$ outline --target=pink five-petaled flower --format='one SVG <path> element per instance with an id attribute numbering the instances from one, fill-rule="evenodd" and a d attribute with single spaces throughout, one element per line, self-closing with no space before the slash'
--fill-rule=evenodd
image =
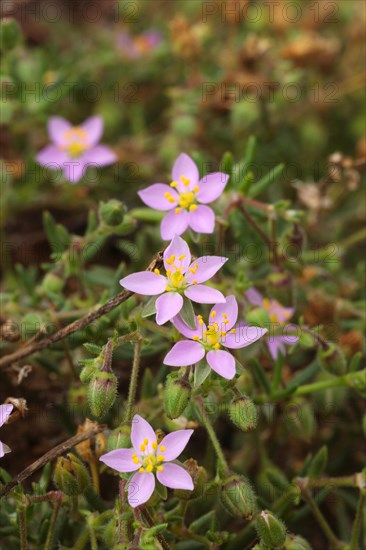
<path id="1" fill-rule="evenodd" d="M 47 146 L 39 152 L 36 158 L 40 165 L 56 170 L 62 168 L 66 179 L 72 183 L 76 183 L 80 180 L 84 173 L 85 168 L 89 165 L 97 167 L 105 166 L 116 162 L 117 158 L 116 154 L 107 146 L 98 144 L 102 135 L 104 125 L 102 117 L 98 116 L 92 116 L 79 126 L 73 126 L 66 120 L 60 117 L 50 117 L 48 124 L 48 131 L 52 144 Z"/>
<path id="2" fill-rule="evenodd" d="M 173 180 L 170 186 L 160 183 L 154 184 L 138 193 L 142 201 L 151 208 L 163 211 L 171 210 L 163 219 L 161 225 L 161 236 L 163 240 L 171 240 L 175 234 L 180 235 L 190 226 L 196 233 L 214 233 L 215 215 L 212 209 L 205 205 L 217 199 L 223 192 L 229 178 L 228 174 L 217 172 L 208 174 L 201 179 L 195 162 L 187 155 L 183 153 L 176 160 L 173 167 L 172 176 Z"/>
<path id="3" fill-rule="evenodd" d="M 281 305 L 277 300 L 265 298 L 255 289 L 251 288 L 246 293 L 247 300 L 252 304 L 262 308 L 266 311 L 272 324 L 274 329 L 282 327 L 283 333 L 285 323 L 291 318 L 294 312 L 294 308 L 288 308 Z M 276 335 L 270 334 L 267 340 L 267 344 L 270 354 L 275 361 L 281 352 L 284 357 L 286 353 L 285 344 L 290 345 L 295 344 L 299 338 L 295 335 L 291 334 Z M 290 324 L 292 329 L 296 328 L 296 325 Z"/>
<path id="4" fill-rule="evenodd" d="M 205 357 L 211 369 L 226 379 L 232 379 L 236 374 L 235 360 L 232 354 L 227 351 L 221 349 L 221 347 L 236 349 L 245 347 L 255 342 L 266 333 L 267 329 L 247 326 L 236 322 L 238 315 L 238 306 L 235 296 L 228 296 L 225 303 L 216 304 L 211 311 L 209 317 L 209 323 L 207 328 L 201 316 L 197 316 L 195 329 L 189 328 L 178 315 L 172 322 L 179 332 L 191 340 L 182 340 L 176 343 L 164 359 L 164 364 L 177 367 L 187 366 L 197 363 Z"/>
<path id="5" fill-rule="evenodd" d="M 100 460 L 111 468 L 121 472 L 137 472 L 130 480 L 128 488 L 128 502 L 133 507 L 139 506 L 149 500 L 155 488 L 155 474 L 159 482 L 169 488 L 190 490 L 194 489 L 192 478 L 184 468 L 171 462 L 181 454 L 186 446 L 194 430 L 179 430 L 166 435 L 159 444 L 156 435 L 151 425 L 140 416 L 136 414 L 132 420 L 131 439 L 133 449 L 118 449 L 101 456 Z"/>
<path id="6" fill-rule="evenodd" d="M 218 271 L 227 260 L 227 258 L 215 256 L 208 256 L 202 257 L 191 263 L 191 255 L 187 243 L 180 237 L 176 235 L 164 252 L 164 265 L 166 272 L 166 276 L 162 275 L 158 269 L 153 272 L 145 271 L 132 274 L 120 280 L 120 284 L 130 291 L 149 296 L 160 295 L 157 299 L 155 305 L 157 313 L 156 318 L 157 324 L 161 325 L 170 320 L 180 312 L 183 306 L 183 295 L 189 299 L 198 303 L 211 304 L 218 302 L 225 302 L 225 298 L 220 291 L 200 283 L 207 281 Z"/>
<path id="7" fill-rule="evenodd" d="M 6 422 L 11 413 L 13 409 L 13 405 L 11 404 L 2 404 L 4 405 L 0 405 L 0 428 Z M 0 441 L 0 458 L 2 458 L 6 453 L 10 452 L 10 450 L 5 444 Z"/>

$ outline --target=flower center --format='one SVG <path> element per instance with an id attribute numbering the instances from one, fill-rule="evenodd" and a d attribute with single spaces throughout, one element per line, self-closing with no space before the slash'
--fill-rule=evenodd
<path id="1" fill-rule="evenodd" d="M 181 255 L 176 259 L 176 255 L 171 255 L 170 258 L 166 259 L 166 263 L 172 267 L 167 269 L 166 273 L 168 280 L 168 284 L 165 291 L 181 292 L 188 286 L 191 284 L 186 278 L 182 272 L 185 267 L 181 264 L 186 257 L 186 255 Z M 188 270 L 194 274 L 198 268 L 198 264 L 193 264 L 195 265 Z M 155 268 L 154 272 L 156 275 L 160 275 L 160 270 Z M 194 279 L 193 284 L 198 284 Z"/>
<path id="2" fill-rule="evenodd" d="M 140 446 L 139 452 L 132 455 L 132 459 L 135 465 L 140 465 L 138 472 L 142 473 L 145 472 L 149 473 L 157 471 L 163 471 L 163 467 L 161 463 L 166 459 L 162 453 L 166 450 L 165 446 L 159 446 L 156 441 L 152 442 L 153 452 L 148 453 L 148 448 L 149 442 L 146 437 L 143 442 Z"/>
<path id="3" fill-rule="evenodd" d="M 77 158 L 81 156 L 88 148 L 87 140 L 88 136 L 87 132 L 81 127 L 74 127 L 69 129 L 64 132 L 64 137 L 67 143 L 62 148 L 66 150 L 70 157 Z"/>
<path id="4" fill-rule="evenodd" d="M 225 328 L 229 321 L 227 314 L 223 313 L 220 328 L 219 322 L 214 320 L 216 317 L 216 311 L 212 311 L 211 314 L 212 324 L 207 325 L 207 330 L 203 332 L 202 337 L 196 336 L 193 337 L 193 340 L 198 341 L 204 346 L 207 351 L 212 350 L 219 350 L 221 347 L 223 338 L 226 336 L 227 332 Z M 203 325 L 203 319 L 201 315 L 198 315 L 198 321 L 200 325 Z M 230 332 L 235 333 L 237 329 L 231 329 Z"/>
<path id="5" fill-rule="evenodd" d="M 182 184 L 188 190 L 184 191 L 177 190 L 179 196 L 178 201 L 179 206 L 175 208 L 175 213 L 178 214 L 183 210 L 193 211 L 197 209 L 197 204 L 196 195 L 199 191 L 199 186 L 195 186 L 192 190 L 188 188 L 190 184 L 190 180 L 183 175 L 180 178 Z M 172 203 L 176 201 L 170 192 L 165 192 L 165 198 Z M 173 188 L 177 188 L 181 183 L 177 181 L 174 181 L 169 184 Z"/>

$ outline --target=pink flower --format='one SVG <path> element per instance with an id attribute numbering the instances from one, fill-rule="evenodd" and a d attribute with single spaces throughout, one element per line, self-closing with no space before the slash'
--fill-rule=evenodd
<path id="1" fill-rule="evenodd" d="M 66 120 L 60 117 L 50 117 L 48 124 L 48 131 L 52 144 L 46 147 L 38 153 L 36 158 L 39 164 L 55 170 L 63 168 L 65 178 L 72 183 L 76 183 L 80 180 L 84 173 L 85 168 L 90 165 L 99 167 L 109 165 L 117 161 L 117 155 L 107 146 L 98 144 L 102 135 L 104 123 L 102 117 L 98 116 L 94 116 L 87 119 L 84 123 L 79 126 L 73 126 Z"/>
<path id="2" fill-rule="evenodd" d="M 252 327 L 236 323 L 238 315 L 238 305 L 234 296 L 227 296 L 225 303 L 216 304 L 211 311 L 209 317 L 209 323 L 207 328 L 201 316 L 197 316 L 195 329 L 189 328 L 178 315 L 173 320 L 173 325 L 190 340 L 183 340 L 176 343 L 164 359 L 164 364 L 176 367 L 188 366 L 199 362 L 205 357 L 211 369 L 226 379 L 232 379 L 236 374 L 235 360 L 232 354 L 220 348 L 223 347 L 234 349 L 243 348 L 255 342 L 266 333 L 267 329 Z"/>
<path id="3" fill-rule="evenodd" d="M 172 462 L 183 452 L 194 430 L 179 430 L 171 433 L 164 437 L 160 443 L 157 442 L 156 434 L 150 424 L 139 415 L 135 415 L 132 422 L 131 437 L 133 449 L 117 449 L 101 456 L 100 460 L 111 468 L 121 472 L 138 472 L 133 475 L 128 486 L 128 502 L 133 507 L 139 506 L 149 500 L 155 488 L 155 474 L 159 482 L 169 488 L 190 490 L 194 489 L 192 478 L 184 468 Z"/>
<path id="4" fill-rule="evenodd" d="M 213 210 L 205 205 L 217 199 L 223 192 L 229 178 L 227 174 L 217 172 L 208 174 L 200 179 L 198 169 L 194 161 L 187 155 L 183 153 L 175 161 L 172 173 L 173 180 L 170 186 L 160 183 L 153 184 L 138 193 L 142 201 L 148 206 L 157 210 L 170 211 L 163 219 L 161 225 L 161 235 L 163 240 L 171 240 L 175 234 L 182 235 L 189 226 L 198 233 L 214 233 L 215 217 Z"/>
<path id="5" fill-rule="evenodd" d="M 201 257 L 191 263 L 191 254 L 187 243 L 180 237 L 176 235 L 164 252 L 164 265 L 166 272 L 166 276 L 162 275 L 158 269 L 153 272 L 145 271 L 132 274 L 120 280 L 120 284 L 130 291 L 149 296 L 160 295 L 157 299 L 155 305 L 157 313 L 156 318 L 157 324 L 161 325 L 170 320 L 179 313 L 183 306 L 183 296 L 195 302 L 207 304 L 226 302 L 223 294 L 214 288 L 201 284 L 211 278 L 223 265 L 227 261 L 227 257 L 209 256 Z"/>
<path id="6" fill-rule="evenodd" d="M 158 31 L 150 30 L 144 32 L 134 37 L 126 30 L 122 30 L 117 34 L 116 41 L 117 47 L 124 56 L 131 60 L 138 59 L 154 51 L 162 42 L 162 36 Z"/>
<path id="7" fill-rule="evenodd" d="M 4 405 L 0 405 L 0 428 L 6 422 L 11 413 L 13 409 L 13 405 L 11 404 L 2 404 Z M 0 441 L 0 458 L 2 458 L 6 453 L 10 452 L 10 449 L 5 444 Z"/>
<path id="8" fill-rule="evenodd" d="M 254 305 L 263 308 L 267 313 L 274 328 L 282 326 L 283 328 L 286 322 L 291 318 L 294 312 L 294 308 L 287 308 L 281 305 L 277 300 L 265 298 L 255 289 L 251 288 L 246 293 L 247 300 Z M 286 349 L 285 344 L 290 345 L 295 343 L 300 339 L 295 335 L 284 335 L 275 336 L 271 334 L 267 339 L 267 344 L 270 354 L 275 361 L 281 352 L 284 357 L 286 354 Z M 297 325 L 291 324 L 291 328 L 297 328 Z"/>

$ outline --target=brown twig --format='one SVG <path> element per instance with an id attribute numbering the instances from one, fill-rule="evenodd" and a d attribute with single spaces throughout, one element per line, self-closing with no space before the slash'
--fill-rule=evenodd
<path id="1" fill-rule="evenodd" d="M 8 494 L 13 487 L 22 482 L 47 463 L 52 460 L 61 455 L 66 451 L 85 440 L 90 439 L 99 433 L 107 429 L 106 425 L 98 425 L 82 433 L 76 435 L 63 442 L 52 449 L 42 456 L 21 472 L 2 488 L 0 495 L 1 498 Z"/>
<path id="2" fill-rule="evenodd" d="M 125 301 L 135 293 L 125 290 L 112 298 L 106 303 L 94 311 L 66 326 L 47 338 L 35 343 L 26 346 L 14 352 L 7 355 L 0 359 L 0 368 L 5 367 L 19 360 L 43 349 L 53 344 L 82 329 L 97 319 L 107 314 Z M 147 268 L 147 271 L 151 271 L 162 266 L 162 254 L 160 251 Z"/>

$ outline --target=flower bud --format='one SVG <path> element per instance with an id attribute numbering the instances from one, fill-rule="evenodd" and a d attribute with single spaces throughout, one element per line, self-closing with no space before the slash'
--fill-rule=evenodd
<path id="1" fill-rule="evenodd" d="M 174 419 L 178 417 L 182 414 L 191 398 L 192 387 L 188 380 L 182 378 L 176 373 L 172 373 L 167 376 L 164 392 L 164 405 L 166 414 L 170 419 Z"/>
<path id="2" fill-rule="evenodd" d="M 119 225 L 122 223 L 126 209 L 124 204 L 116 199 L 111 199 L 107 203 L 101 202 L 99 209 L 99 215 L 101 222 L 109 226 L 114 227 Z"/>
<path id="3" fill-rule="evenodd" d="M 192 478 L 194 486 L 193 491 L 179 489 L 174 491 L 175 496 L 182 500 L 191 500 L 204 495 L 205 489 L 206 484 L 207 476 L 206 470 L 201 466 L 193 459 L 187 459 L 183 464 L 188 472 Z"/>
<path id="4" fill-rule="evenodd" d="M 248 325 L 253 326 L 266 327 L 270 326 L 271 322 L 267 312 L 263 309 L 258 307 L 259 308 L 255 308 L 249 312 L 246 316 L 246 320 L 248 324 Z"/>
<path id="5" fill-rule="evenodd" d="M 130 427 L 126 425 L 118 428 L 112 431 L 108 437 L 107 449 L 109 451 L 121 448 L 127 448 L 131 446 L 130 433 Z"/>
<path id="6" fill-rule="evenodd" d="M 56 294 L 62 290 L 64 285 L 64 280 L 60 277 L 57 275 L 53 273 L 47 273 L 44 278 L 42 283 L 42 287 L 46 293 L 49 293 Z"/>
<path id="7" fill-rule="evenodd" d="M 247 432 L 252 430 L 256 428 L 257 424 L 258 415 L 257 414 L 257 408 L 254 402 L 247 397 L 243 396 L 235 399 L 230 403 L 229 409 L 228 413 L 231 421 L 241 430 Z"/>
<path id="8" fill-rule="evenodd" d="M 312 548 L 308 542 L 302 537 L 297 535 L 289 535 L 286 539 L 285 544 L 284 546 L 285 550 L 312 550 Z"/>
<path id="9" fill-rule="evenodd" d="M 337 375 L 341 375 L 345 374 L 347 370 L 347 366 L 345 357 L 342 350 L 334 344 L 328 344 L 327 349 L 321 349 L 319 353 L 319 357 L 321 366 L 328 372 Z"/>
<path id="10" fill-rule="evenodd" d="M 6 17 L 1 20 L 0 27 L 1 42 L 0 45 L 2 51 L 8 51 L 13 49 L 17 45 L 20 40 L 21 36 L 21 30 L 19 24 L 14 18 Z"/>
<path id="11" fill-rule="evenodd" d="M 91 381 L 97 370 L 97 366 L 93 364 L 88 364 L 82 369 L 79 376 L 82 383 L 85 384 Z"/>
<path id="12" fill-rule="evenodd" d="M 263 511 L 256 517 L 256 529 L 262 543 L 266 546 L 272 549 L 282 548 L 286 538 L 286 528 L 282 521 L 269 511 Z"/>
<path id="13" fill-rule="evenodd" d="M 225 480 L 221 488 L 220 493 L 221 501 L 224 507 L 232 516 L 249 520 L 252 518 L 256 510 L 256 496 L 248 480 L 243 476 L 234 474 Z"/>
<path id="14" fill-rule="evenodd" d="M 66 457 L 59 457 L 54 471 L 53 480 L 59 490 L 70 496 L 75 496 L 83 493 L 86 488 L 90 485 L 90 480 L 88 472 L 83 463 L 72 453 L 68 453 Z"/>
<path id="15" fill-rule="evenodd" d="M 114 403 L 116 398 L 117 388 L 118 382 L 116 376 L 110 372 L 98 372 L 89 384 L 88 393 L 88 401 L 90 409 L 93 415 L 97 417 L 101 417 L 105 416 Z"/>

